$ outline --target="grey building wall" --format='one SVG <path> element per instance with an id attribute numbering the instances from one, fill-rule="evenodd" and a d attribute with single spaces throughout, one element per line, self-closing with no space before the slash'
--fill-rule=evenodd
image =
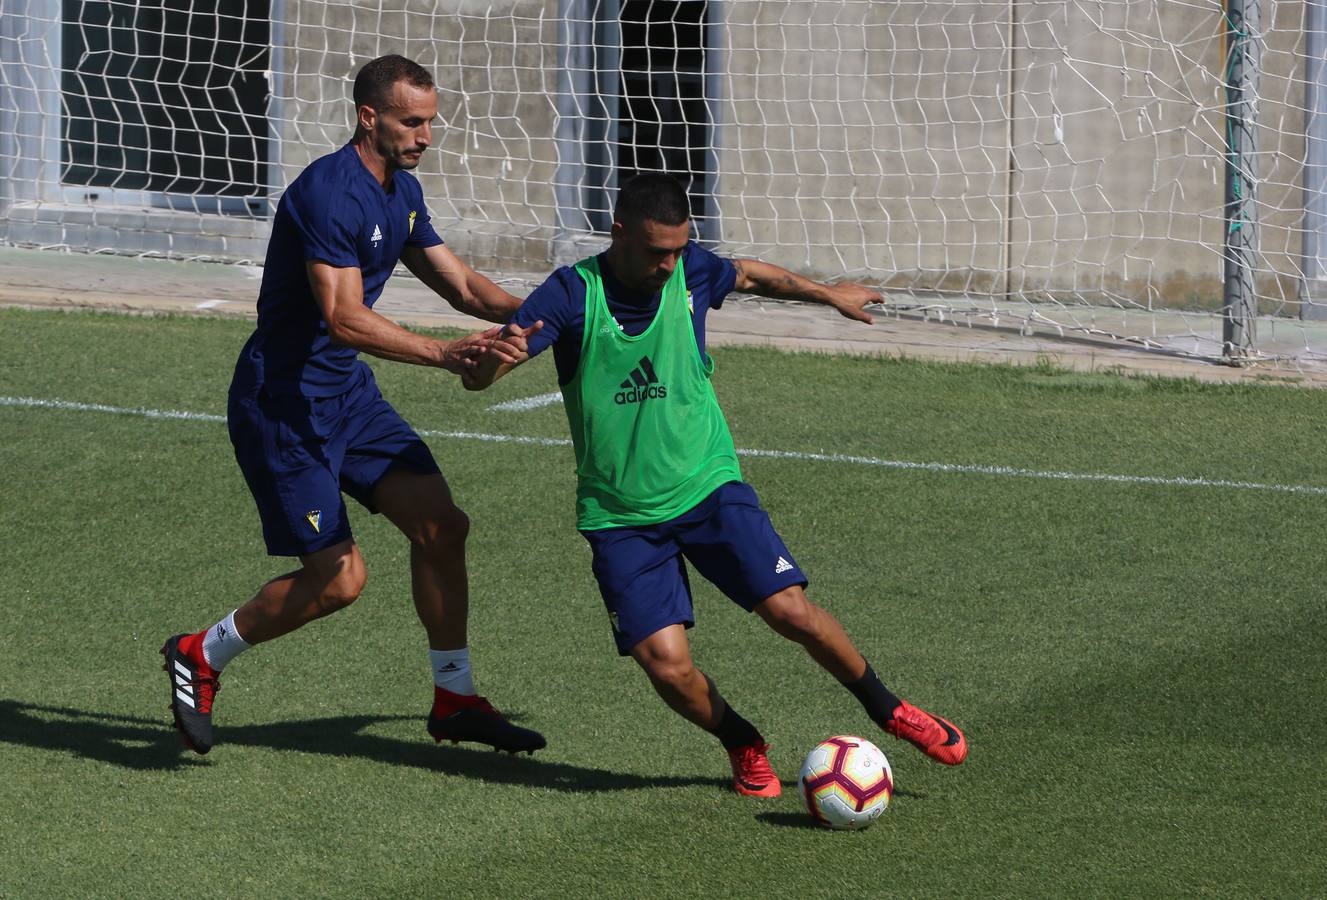
<path id="1" fill-rule="evenodd" d="M 1215 306 L 1220 296 L 1224 161 L 1221 74 L 1224 50 L 1220 9 L 1153 3 L 828 3 L 796 0 L 779 3 L 730 4 L 729 125 L 721 135 L 724 237 L 738 247 L 829 274 L 839 271 L 921 292 L 1016 293 L 1034 298 L 1163 306 Z M 1301 210 L 1299 177 L 1303 156 L 1302 3 L 1274 4 L 1263 58 L 1261 179 L 1263 272 L 1259 286 L 1272 305 L 1295 296 Z"/>
<path id="2" fill-rule="evenodd" d="M 281 169 L 288 184 L 309 161 L 345 143 L 353 132 L 352 82 L 358 68 L 376 56 L 397 52 L 418 61 L 432 72 L 439 87 L 441 126 L 435 129 L 434 144 L 417 171 L 433 216 L 449 244 L 477 266 L 537 271 L 545 269 L 555 220 L 553 186 L 556 157 L 554 135 L 557 86 L 556 3 L 531 0 L 449 3 L 445 9 L 421 0 L 386 0 L 374 9 L 305 0 L 288 0 L 282 30 L 288 72 L 280 92 L 282 150 Z"/>
<path id="3" fill-rule="evenodd" d="M 711 93 L 720 249 L 734 255 L 755 255 L 823 278 L 844 275 L 906 291 L 956 298 L 995 295 L 1164 307 L 1209 307 L 1219 302 L 1223 161 L 1220 77 L 1223 51 L 1221 8 L 1188 4 L 817 0 L 728 0 L 716 4 Z M 309 0 L 278 0 L 271 82 L 279 158 L 272 171 L 273 198 L 310 160 L 345 143 L 352 129 L 351 84 L 355 70 L 376 55 L 399 51 L 431 68 L 439 84 L 443 126 L 418 172 L 435 219 L 454 249 L 487 271 L 539 275 L 562 250 L 596 246 L 561 228 L 558 203 L 577 196 L 573 161 L 584 156 L 564 118 L 581 108 L 569 88 L 613 84 L 613 78 L 566 70 L 595 57 L 561 49 L 562 36 L 615 33 L 563 26 L 562 16 L 595 17 L 617 7 L 601 0 L 383 0 L 373 6 Z M 96 209 L 30 190 L 29 142 L 0 140 L 4 237 L 97 250 L 260 257 L 267 222 L 148 209 Z M 1304 150 L 1302 0 L 1265 4 L 1260 146 L 1261 294 L 1268 311 L 1291 311 L 1298 286 Z M 27 78 L 9 54 L 0 86 L 0 120 L 49 136 L 52 99 L 51 80 Z M 5 27 L 26 60 L 53 57 L 35 50 L 21 11 L 59 8 L 53 0 L 0 0 Z"/>

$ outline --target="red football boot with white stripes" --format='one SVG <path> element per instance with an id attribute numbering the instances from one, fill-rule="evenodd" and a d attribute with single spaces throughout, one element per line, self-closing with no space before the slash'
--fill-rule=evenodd
<path id="1" fill-rule="evenodd" d="M 219 685 L 218 675 L 206 662 L 202 653 L 202 636 L 180 634 L 168 639 L 160 651 L 165 658 L 164 668 L 171 682 L 171 708 L 174 718 L 174 723 L 186 745 L 199 754 L 205 754 L 213 747 L 212 708 Z M 182 642 L 189 646 L 188 652 L 181 648 Z"/>

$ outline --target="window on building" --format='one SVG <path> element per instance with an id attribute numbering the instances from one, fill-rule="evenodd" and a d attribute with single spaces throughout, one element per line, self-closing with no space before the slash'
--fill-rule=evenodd
<path id="1" fill-rule="evenodd" d="M 691 198 L 693 218 L 702 229 L 708 214 L 713 175 L 711 160 L 711 118 L 705 95 L 708 3 L 701 0 L 623 0 L 620 13 L 621 58 L 616 139 L 618 185 L 640 171 L 661 171 L 673 175 L 686 187 Z"/>
<path id="2" fill-rule="evenodd" d="M 559 80 L 557 141 L 560 165 L 555 179 L 559 222 L 569 234 L 609 231 L 617 186 L 640 171 L 663 171 L 675 176 L 688 190 L 698 236 L 704 239 L 718 239 L 719 223 L 713 196 L 717 189 L 714 108 L 718 62 L 708 49 L 717 45 L 712 29 L 722 28 L 722 0 L 559 0 L 564 42 Z M 574 254 L 582 249 L 578 244 L 567 252 Z"/>
<path id="3" fill-rule="evenodd" d="M 61 87 L 63 110 L 61 180 L 65 185 L 172 196 L 230 198 L 235 202 L 218 204 L 221 212 L 266 210 L 268 143 L 267 107 L 269 96 L 265 73 L 269 68 L 270 0 L 142 0 L 132 3 L 97 0 L 63 0 Z"/>

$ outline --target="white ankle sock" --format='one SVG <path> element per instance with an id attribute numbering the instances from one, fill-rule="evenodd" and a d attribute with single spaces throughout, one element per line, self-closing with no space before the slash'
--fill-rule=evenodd
<path id="1" fill-rule="evenodd" d="M 468 647 L 455 650 L 429 650 L 431 660 L 435 685 L 451 692 L 464 695 L 474 695 L 476 691 L 472 678 Z"/>
<path id="2" fill-rule="evenodd" d="M 234 624 L 234 611 L 227 617 L 208 629 L 204 638 L 202 648 L 204 657 L 211 668 L 218 672 L 237 655 L 251 646 L 241 638 Z"/>

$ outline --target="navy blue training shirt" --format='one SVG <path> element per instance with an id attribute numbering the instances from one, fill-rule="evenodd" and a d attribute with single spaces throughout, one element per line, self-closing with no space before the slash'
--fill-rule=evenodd
<path id="1" fill-rule="evenodd" d="M 385 190 L 365 166 L 351 144 L 312 162 L 289 186 L 279 202 L 268 246 L 258 305 L 256 330 L 239 357 L 233 389 L 249 392 L 263 386 L 272 395 L 335 396 L 357 384 L 357 369 L 366 369 L 354 349 L 332 345 L 305 268 L 306 261 L 322 260 L 336 267 L 355 267 L 361 270 L 365 306 L 373 307 L 406 246 L 425 248 L 443 243 L 431 224 L 418 180 L 408 172 L 396 170 Z"/>
<path id="2" fill-rule="evenodd" d="M 527 297 L 512 319 L 515 324 L 526 327 L 541 319 L 544 328 L 529 340 L 528 351 L 531 358 L 552 345 L 559 384 L 565 386 L 574 376 L 580 360 L 585 318 L 586 284 L 572 266 L 565 266 L 558 269 Z M 732 262 L 716 255 L 692 241 L 683 251 L 682 260 L 696 338 L 701 353 L 705 353 L 705 317 L 710 308 L 719 308 L 735 286 L 736 270 Z M 624 333 L 633 336 L 643 333 L 654 319 L 660 303 L 661 291 L 648 295 L 632 291 L 616 279 L 603 254 L 599 259 L 608 309 Z"/>

